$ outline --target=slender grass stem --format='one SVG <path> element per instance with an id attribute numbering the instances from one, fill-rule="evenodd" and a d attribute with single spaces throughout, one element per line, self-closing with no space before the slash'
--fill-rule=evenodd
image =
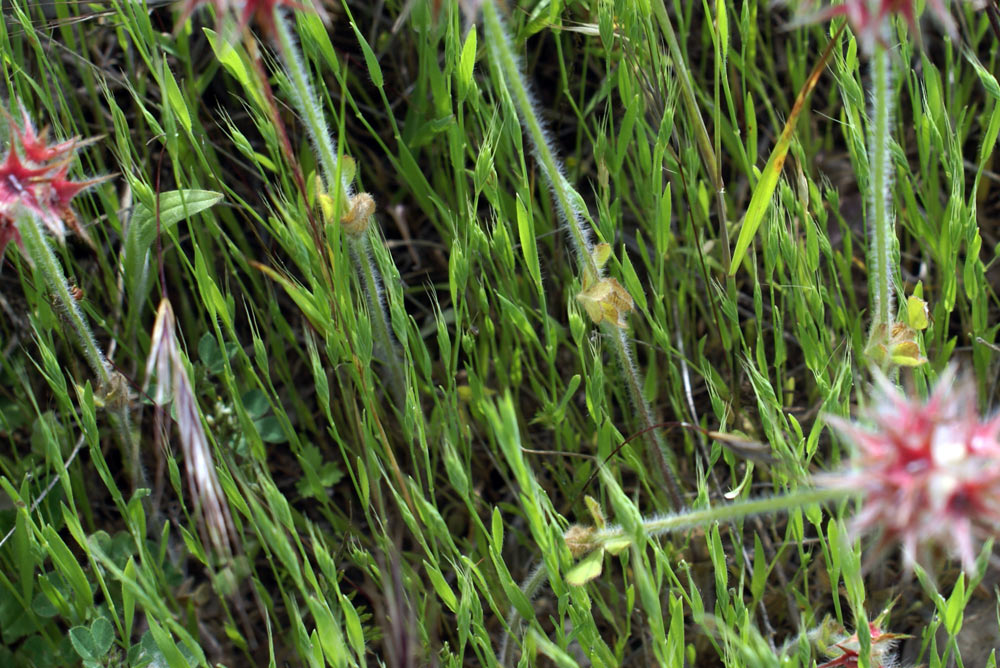
<path id="1" fill-rule="evenodd" d="M 719 237 L 721 241 L 723 272 L 728 275 L 732 258 L 727 225 L 727 209 L 725 201 L 725 189 L 712 140 L 704 123 L 693 87 L 691 76 L 682 53 L 671 21 L 665 7 L 663 0 L 658 0 L 654 5 L 654 10 L 662 30 L 665 36 L 687 116 L 707 173 L 712 182 L 715 191 L 717 211 L 719 216 Z"/>

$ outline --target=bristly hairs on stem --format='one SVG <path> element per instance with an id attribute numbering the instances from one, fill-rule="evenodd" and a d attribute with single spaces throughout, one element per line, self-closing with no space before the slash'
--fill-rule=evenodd
<path id="1" fill-rule="evenodd" d="M 371 222 L 374 218 L 374 201 L 368 193 L 355 194 L 349 171 L 343 168 L 322 107 L 311 85 L 308 72 L 287 18 L 279 9 L 274 12 L 274 36 L 278 54 L 290 84 L 290 91 L 295 108 L 300 113 L 317 156 L 326 191 L 332 194 L 334 211 L 344 211 L 341 221 L 354 267 L 360 279 L 372 324 L 373 337 L 389 371 L 389 382 L 397 408 L 402 411 L 408 385 L 408 380 L 401 360 L 399 347 L 392 332 L 381 273 L 375 265 L 370 246 Z"/>
<path id="2" fill-rule="evenodd" d="M 892 82 L 892 54 L 886 46 L 876 42 L 870 63 L 871 97 L 868 155 L 869 167 L 868 181 L 869 217 L 869 282 L 872 301 L 872 315 L 869 346 L 876 344 L 888 345 L 888 338 L 894 319 L 895 267 L 893 261 L 896 243 L 894 214 L 892 208 L 892 191 L 891 126 L 893 115 Z M 876 335 L 884 341 L 874 341 Z"/>
<path id="3" fill-rule="evenodd" d="M 512 103 L 530 144 L 532 152 L 554 197 L 563 227 L 567 230 L 578 259 L 584 291 L 581 295 L 590 301 L 588 312 L 593 320 L 605 324 L 624 374 L 630 399 L 644 426 L 651 427 L 656 423 L 651 410 L 642 393 L 643 381 L 634 359 L 631 340 L 624 328 L 624 313 L 632 309 L 631 298 L 615 280 L 604 278 L 603 264 L 608 252 L 605 244 L 594 245 L 591 231 L 585 223 L 589 218 L 583 199 L 566 179 L 563 166 L 556 156 L 552 142 L 532 93 L 522 64 L 515 53 L 508 30 L 494 0 L 485 0 L 482 4 L 487 43 L 495 77 Z M 649 439 L 655 461 L 660 469 L 675 509 L 681 507 L 681 494 L 669 461 L 669 451 L 661 435 L 655 430 L 649 430 Z M 613 307 L 602 303 L 604 297 L 615 299 L 629 297 L 623 304 L 621 300 Z"/>

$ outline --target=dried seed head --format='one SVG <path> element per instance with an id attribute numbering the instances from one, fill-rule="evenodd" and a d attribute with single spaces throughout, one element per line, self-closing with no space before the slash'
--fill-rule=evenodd
<path id="1" fill-rule="evenodd" d="M 593 536 L 595 532 L 594 527 L 585 527 L 581 525 L 573 525 L 568 529 L 564 535 L 564 541 L 573 556 L 578 558 L 587 554 L 595 548 L 596 544 L 593 540 Z"/>
<path id="2" fill-rule="evenodd" d="M 344 232 L 354 237 L 360 237 L 367 231 L 371 217 L 375 209 L 375 202 L 371 195 L 367 193 L 358 193 L 350 199 L 350 208 L 341 219 L 342 228 Z"/>

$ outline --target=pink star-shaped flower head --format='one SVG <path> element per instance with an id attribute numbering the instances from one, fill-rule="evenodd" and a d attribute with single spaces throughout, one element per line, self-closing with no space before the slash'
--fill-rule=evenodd
<path id="1" fill-rule="evenodd" d="M 23 103 L 19 102 L 19 106 L 21 114 L 21 127 L 17 124 L 11 115 L 4 110 L 11 128 L 12 136 L 16 137 L 21 149 L 24 159 L 31 163 L 38 164 L 43 164 L 69 156 L 78 146 L 78 137 L 53 145 L 47 144 L 46 139 L 48 128 L 44 128 L 41 132 L 37 134 Z"/>
<path id="2" fill-rule="evenodd" d="M 895 14 L 902 16 L 912 31 L 917 29 L 914 0 L 843 0 L 842 3 L 824 9 L 814 16 L 807 18 L 805 22 L 826 21 L 838 16 L 844 16 L 847 20 L 866 53 L 871 53 L 877 43 L 887 47 L 890 33 L 890 18 Z M 946 10 L 943 0 L 928 0 L 928 5 L 943 28 L 954 40 L 957 34 L 954 21 Z"/>
<path id="3" fill-rule="evenodd" d="M 72 153 L 86 143 L 75 140 L 49 145 L 45 139 L 45 132 L 37 135 L 22 105 L 23 127 L 19 127 L 11 118 L 12 140 L 0 165 L 0 256 L 10 241 L 21 242 L 14 222 L 24 210 L 37 217 L 58 240 L 63 241 L 67 224 L 80 236 L 92 245 L 70 206 L 71 200 L 83 190 L 109 178 L 104 177 L 78 182 L 67 179 Z"/>
<path id="4" fill-rule="evenodd" d="M 908 570 L 923 557 L 930 546 L 938 545 L 960 558 L 964 568 L 971 573 L 975 571 L 976 541 L 1000 534 L 1000 414 L 984 420 L 977 415 L 975 386 L 970 379 L 956 380 L 955 367 L 950 367 L 938 380 L 929 399 L 923 402 L 906 398 L 883 377 L 879 377 L 876 401 L 866 414 L 871 426 L 866 427 L 832 416 L 826 419 L 844 438 L 853 444 L 855 451 L 850 471 L 817 478 L 819 485 L 856 490 L 862 494 L 861 507 L 850 526 L 854 535 L 874 529 L 881 534 L 881 546 L 899 540 Z"/>
<path id="5" fill-rule="evenodd" d="M 280 7 L 286 7 L 292 10 L 304 10 L 305 6 L 293 0 L 184 0 L 179 21 L 177 25 L 179 29 L 199 6 L 210 5 L 215 9 L 217 21 L 221 22 L 223 16 L 228 12 L 238 19 L 238 32 L 243 33 L 252 21 L 256 23 L 264 35 L 269 36 L 274 35 L 274 12 Z"/>

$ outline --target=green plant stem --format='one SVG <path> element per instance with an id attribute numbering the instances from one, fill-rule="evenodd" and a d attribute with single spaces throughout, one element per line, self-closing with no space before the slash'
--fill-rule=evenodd
<path id="1" fill-rule="evenodd" d="M 349 205 L 353 190 L 351 183 L 345 178 L 338 165 L 338 153 L 326 122 L 324 113 L 310 83 L 309 75 L 288 21 L 281 10 L 275 8 L 274 15 L 275 35 L 279 54 L 286 74 L 291 84 L 291 91 L 295 108 L 301 115 L 317 154 L 317 160 L 323 174 L 327 192 L 334 196 L 338 211 Z"/>
<path id="2" fill-rule="evenodd" d="M 486 39 L 492 62 L 497 65 L 496 71 L 513 100 L 522 124 L 529 137 L 534 153 L 555 196 L 556 202 L 574 245 L 580 264 L 596 278 L 601 278 L 602 272 L 592 257 L 593 244 L 589 232 L 584 226 L 583 212 L 578 204 L 579 197 L 565 178 L 561 165 L 555 156 L 547 131 L 543 126 L 531 94 L 525 81 L 525 76 L 513 50 L 509 34 L 498 13 L 494 0 L 486 0 L 482 6 L 486 35 Z"/>
<path id="3" fill-rule="evenodd" d="M 891 262 L 895 237 L 894 221 L 891 209 L 891 141 L 890 128 L 892 119 L 891 62 L 891 53 L 880 44 L 876 44 L 874 53 L 871 59 L 871 73 L 872 108 L 870 120 L 869 147 L 869 185 L 871 210 L 870 219 L 870 231 L 874 239 L 874 248 L 870 251 L 872 266 L 869 272 L 873 301 L 872 336 L 884 325 L 884 336 L 888 337 L 893 317 L 893 283 L 894 269 Z"/>
<path id="4" fill-rule="evenodd" d="M 669 453 L 661 429 L 656 426 L 657 422 L 642 392 L 642 379 L 635 363 L 631 343 L 627 331 L 610 324 L 604 327 L 610 334 L 621 362 L 630 398 L 636 411 L 638 412 L 645 430 L 645 438 L 652 447 L 654 457 L 662 472 L 674 508 L 681 508 L 683 504 L 678 484 L 671 465 Z"/>
<path id="5" fill-rule="evenodd" d="M 82 311 L 70 292 L 68 283 L 60 264 L 40 228 L 38 221 L 31 215 L 26 213 L 18 218 L 18 229 L 28 254 L 43 277 L 48 287 L 53 293 L 63 316 L 68 323 L 83 353 L 84 357 L 96 376 L 100 387 L 107 388 L 112 381 L 107 360 L 95 340 Z"/>
<path id="6" fill-rule="evenodd" d="M 38 220 L 27 211 L 18 217 L 17 226 L 26 251 L 54 297 L 62 316 L 74 335 L 84 357 L 97 378 L 99 392 L 104 393 L 118 391 L 113 380 L 111 367 L 97 343 L 82 311 L 70 291 L 68 282 L 60 264 L 42 231 Z M 137 487 L 142 483 L 143 475 L 139 460 L 138 444 L 133 437 L 127 403 L 119 396 L 109 407 L 115 418 L 116 425 L 127 459 L 131 464 L 132 484 Z"/>
<path id="7" fill-rule="evenodd" d="M 593 255 L 594 248 L 588 229 L 584 227 L 584 211 L 581 198 L 564 176 L 562 166 L 553 152 L 548 134 L 543 126 L 529 90 L 525 75 L 514 53 L 508 32 L 497 10 L 494 0 L 486 0 L 482 6 L 486 33 L 486 39 L 493 63 L 498 66 L 495 71 L 513 100 L 518 115 L 534 150 L 534 154 L 555 196 L 557 207 L 577 253 L 582 275 L 596 282 L 603 277 L 603 269 L 596 264 Z M 669 464 L 666 446 L 656 426 L 657 422 L 642 394 L 642 377 L 636 365 L 631 341 L 626 330 L 608 324 L 611 339 L 622 368 L 631 402 L 639 415 L 647 443 L 652 447 L 654 459 L 660 468 L 675 508 L 681 507 L 681 497 L 677 483 Z"/>
<path id="8" fill-rule="evenodd" d="M 482 6 L 488 46 L 492 62 L 498 66 L 495 71 L 513 100 L 518 115 L 534 150 L 534 154 L 555 196 L 557 207 L 575 248 L 583 276 L 596 281 L 602 279 L 603 271 L 594 260 L 593 253 L 594 248 L 588 229 L 584 227 L 584 211 L 581 198 L 564 176 L 562 166 L 553 152 L 548 134 L 543 126 L 529 90 L 525 75 L 514 53 L 508 32 L 497 10 L 494 0 L 486 0 Z M 653 455 L 660 468 L 675 508 L 682 506 L 680 492 L 668 461 L 666 446 L 656 426 L 657 422 L 642 394 L 642 377 L 635 363 L 631 342 L 625 330 L 613 325 L 608 325 L 615 350 L 620 361 L 631 402 L 639 414 L 647 443 L 653 448 Z"/>
<path id="9" fill-rule="evenodd" d="M 648 538 L 705 525 L 714 522 L 728 521 L 754 515 L 770 513 L 843 498 L 854 493 L 852 490 L 843 488 L 808 488 L 786 494 L 768 497 L 751 499 L 703 509 L 694 510 L 683 513 L 644 519 L 641 525 L 644 533 Z M 610 526 L 594 533 L 592 540 L 594 549 L 601 547 L 610 542 L 616 542 L 626 539 L 632 540 L 633 536 L 623 526 Z"/>
<path id="10" fill-rule="evenodd" d="M 642 533 L 647 537 L 654 537 L 682 530 L 699 527 L 715 522 L 724 522 L 755 515 L 771 513 L 844 498 L 853 494 L 853 490 L 845 488 L 806 488 L 782 495 L 745 500 L 714 507 L 689 511 L 682 513 L 643 519 L 641 523 Z M 613 525 L 597 531 L 591 536 L 588 554 L 611 543 L 615 543 L 615 553 L 627 547 L 622 541 L 627 541 L 630 546 L 636 536 L 621 526 Z M 543 563 L 538 563 L 519 588 L 530 600 L 548 580 L 548 574 Z M 500 660 L 502 666 L 507 666 L 511 639 L 521 622 L 521 616 L 513 606 L 507 617 L 507 630 L 501 643 Z"/>
<path id="11" fill-rule="evenodd" d="M 337 215 L 350 205 L 354 194 L 352 185 L 340 167 L 336 146 L 328 127 L 323 109 L 312 88 L 307 70 L 288 21 L 281 10 L 275 9 L 274 14 L 275 32 L 279 55 L 291 85 L 293 104 L 302 117 L 315 149 L 327 192 L 332 194 Z M 372 331 L 377 347 L 384 356 L 392 391 L 398 408 L 402 411 L 407 385 L 406 377 L 392 333 L 386 306 L 382 276 L 375 265 L 371 254 L 369 235 L 371 230 L 367 229 L 357 237 L 347 234 L 351 259 L 361 280 L 372 324 Z"/>

